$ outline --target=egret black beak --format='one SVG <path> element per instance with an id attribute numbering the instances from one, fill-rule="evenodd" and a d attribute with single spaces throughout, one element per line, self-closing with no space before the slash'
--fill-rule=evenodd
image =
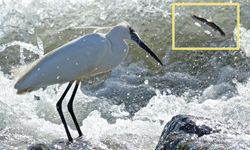
<path id="1" fill-rule="evenodd" d="M 161 61 L 149 47 L 141 40 L 137 33 L 133 31 L 134 32 L 130 32 L 131 36 L 131 39 L 134 41 L 142 48 L 154 58 L 157 62 L 163 66 L 163 63 Z"/>

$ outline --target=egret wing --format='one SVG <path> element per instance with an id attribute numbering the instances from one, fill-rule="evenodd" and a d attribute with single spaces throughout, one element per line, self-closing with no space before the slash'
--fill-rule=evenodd
<path id="1" fill-rule="evenodd" d="M 41 58 L 33 67 L 26 71 L 20 79 L 16 82 L 15 88 L 18 89 L 18 93 L 28 92 L 35 89 L 58 83 L 62 83 L 74 80 L 78 80 L 83 77 L 91 75 L 96 70 L 96 66 L 98 66 L 101 61 L 102 57 L 106 54 L 109 49 L 109 43 L 103 35 L 97 34 L 91 34 L 79 38 L 72 41 L 48 53 Z"/>

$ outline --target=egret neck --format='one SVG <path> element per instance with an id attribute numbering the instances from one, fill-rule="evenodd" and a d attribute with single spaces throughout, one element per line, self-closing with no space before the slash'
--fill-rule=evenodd
<path id="1" fill-rule="evenodd" d="M 122 26 L 117 26 L 114 28 L 108 33 L 106 35 L 107 40 L 110 41 L 111 48 L 111 52 L 112 54 L 108 56 L 110 58 L 108 59 L 104 59 L 108 61 L 104 62 L 106 63 L 110 66 L 109 67 L 113 68 L 119 65 L 127 55 L 128 53 L 128 46 L 126 42 L 125 43 L 125 39 L 130 39 L 130 36 L 126 30 L 128 30 L 128 29 Z"/>

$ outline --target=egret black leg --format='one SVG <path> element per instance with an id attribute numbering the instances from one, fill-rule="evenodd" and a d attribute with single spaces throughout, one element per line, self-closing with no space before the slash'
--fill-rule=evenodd
<path id="1" fill-rule="evenodd" d="M 62 102 L 64 98 L 69 90 L 74 81 L 72 82 L 70 82 L 64 92 L 59 100 L 56 105 L 57 110 L 60 116 L 60 117 L 65 129 L 69 142 L 72 142 L 73 140 L 70 133 L 68 128 L 67 125 L 67 124 L 62 111 Z"/>
<path id="2" fill-rule="evenodd" d="M 74 89 L 71 97 L 68 104 L 68 110 L 73 120 L 79 135 L 79 137 L 82 136 L 82 132 L 79 125 L 74 113 L 73 108 L 73 103 L 75 95 L 77 91 L 79 85 L 79 81 L 77 81 L 75 85 L 75 88 Z"/>

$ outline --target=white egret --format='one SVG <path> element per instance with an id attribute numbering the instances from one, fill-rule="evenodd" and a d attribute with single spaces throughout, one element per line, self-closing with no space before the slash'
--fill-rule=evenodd
<path id="1" fill-rule="evenodd" d="M 69 82 L 68 86 L 57 103 L 56 106 L 61 119 L 65 129 L 69 142 L 73 140 L 67 126 L 66 121 L 62 112 L 62 102 L 68 91 L 74 82 L 76 82 L 73 92 L 68 104 L 68 110 L 73 120 L 79 135 L 82 136 L 82 133 L 74 113 L 73 110 L 73 101 L 80 82 L 80 81 L 90 77 L 96 76 L 96 75 L 111 71 L 114 68 L 119 65 L 126 56 L 128 52 L 128 46 L 124 40 L 128 39 L 134 41 L 142 48 L 152 56 L 158 63 L 162 65 L 162 63 L 160 60 L 140 38 L 137 33 L 133 30 L 129 24 L 125 22 L 115 26 L 106 34 L 95 33 L 86 35 L 76 39 L 46 54 L 40 59 L 33 63 L 29 69 L 22 74 L 15 85 L 15 89 L 17 89 L 17 93 L 20 94 L 32 91 L 52 84 Z"/>

